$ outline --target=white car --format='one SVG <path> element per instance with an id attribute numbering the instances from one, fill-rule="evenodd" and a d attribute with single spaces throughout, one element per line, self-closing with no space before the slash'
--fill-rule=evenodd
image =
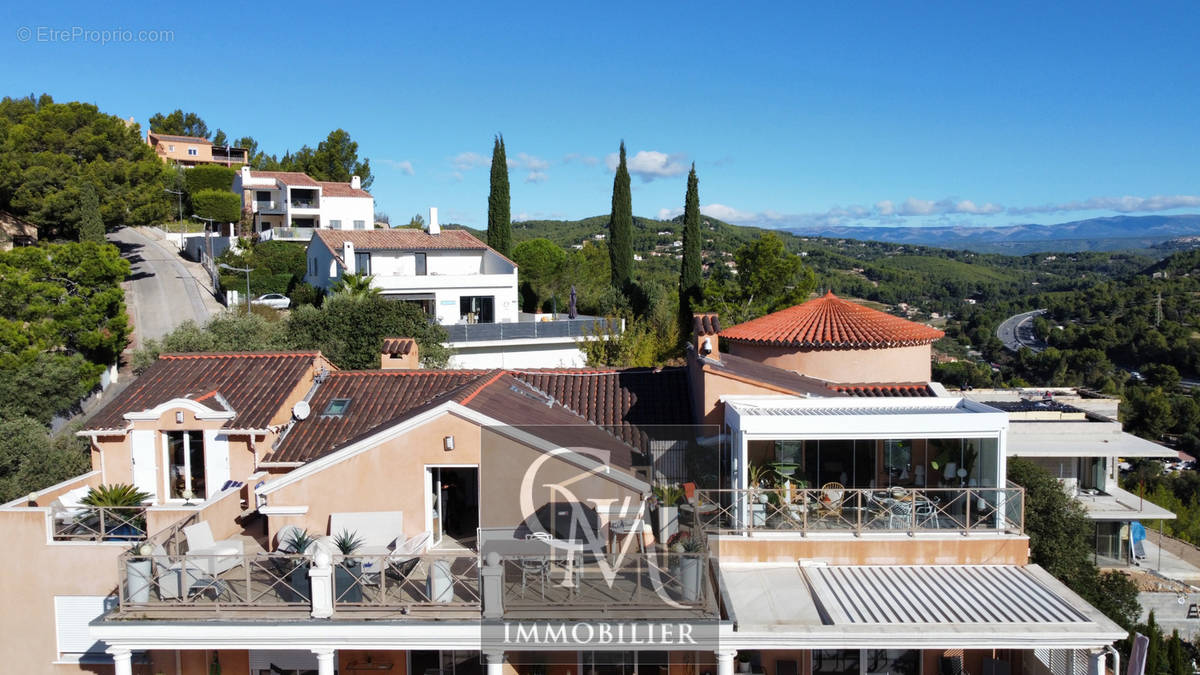
<path id="1" fill-rule="evenodd" d="M 282 310 L 290 308 L 290 299 L 285 295 L 277 293 L 269 293 L 260 296 L 252 300 L 252 304 L 263 305 L 276 309 Z"/>

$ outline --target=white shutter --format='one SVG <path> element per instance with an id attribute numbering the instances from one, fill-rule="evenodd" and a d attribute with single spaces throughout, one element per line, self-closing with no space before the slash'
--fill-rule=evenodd
<path id="1" fill-rule="evenodd" d="M 131 445 L 132 477 L 134 486 L 138 489 L 151 495 L 153 501 L 157 502 L 159 495 L 158 485 L 159 483 L 156 462 L 155 439 L 158 432 L 154 430 L 133 430 L 131 434 Z"/>
<path id="2" fill-rule="evenodd" d="M 249 650 L 249 663 L 250 671 L 267 670 L 273 665 L 283 670 L 317 670 L 318 665 L 315 653 L 309 650 Z"/>
<path id="3" fill-rule="evenodd" d="M 215 495 L 230 478 L 230 462 L 228 437 L 226 433 L 218 430 L 205 430 L 204 435 L 205 446 L 204 451 L 206 467 L 206 477 L 208 488 L 208 497 Z"/>
<path id="4" fill-rule="evenodd" d="M 54 596 L 57 643 L 58 652 L 66 657 L 86 655 L 104 657 L 106 647 L 104 643 L 91 638 L 88 624 L 113 607 L 115 599 L 108 596 Z"/>

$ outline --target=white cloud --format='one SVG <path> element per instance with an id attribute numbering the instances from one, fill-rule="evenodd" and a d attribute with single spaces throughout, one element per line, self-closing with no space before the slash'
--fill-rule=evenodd
<path id="1" fill-rule="evenodd" d="M 1112 197 L 1095 197 L 1086 200 L 1036 206 L 1011 208 L 1006 211 L 1010 214 L 1017 215 L 1096 210 L 1110 210 L 1122 213 L 1149 212 L 1175 209 L 1200 207 L 1200 196 L 1184 195 L 1165 196 L 1158 195 L 1145 198 L 1132 196 Z"/>
<path id="2" fill-rule="evenodd" d="M 640 151 L 631 157 L 627 157 L 627 169 L 631 175 L 637 175 L 645 182 L 650 182 L 656 178 L 676 176 L 687 172 L 686 156 L 681 154 L 668 154 L 657 151 Z M 605 160 L 609 169 L 615 171 L 619 163 L 619 153 L 610 153 Z"/>
<path id="3" fill-rule="evenodd" d="M 414 170 L 412 162 L 407 160 L 396 160 L 383 158 L 380 161 L 384 164 L 409 176 L 414 175 Z"/>
<path id="4" fill-rule="evenodd" d="M 750 212 L 742 211 L 729 206 L 724 205 L 717 203 L 706 205 L 700 206 L 700 212 L 704 215 L 725 221 L 738 223 L 749 221 L 755 218 L 757 214 Z"/>
<path id="5" fill-rule="evenodd" d="M 682 208 L 661 208 L 658 212 L 657 220 L 669 220 L 684 213 Z"/>
<path id="6" fill-rule="evenodd" d="M 540 171 L 531 171 L 525 178 L 525 183 L 541 183 L 547 180 L 547 174 Z"/>
<path id="7" fill-rule="evenodd" d="M 451 159 L 451 164 L 460 172 L 476 168 L 490 165 L 490 160 L 486 157 L 474 152 L 462 152 Z"/>
<path id="8" fill-rule="evenodd" d="M 527 169 L 531 171 L 543 171 L 550 167 L 550 162 L 544 159 L 521 152 L 514 158 L 507 159 L 507 164 L 509 168 Z"/>
<path id="9" fill-rule="evenodd" d="M 595 166 L 600 162 L 599 158 L 593 156 L 585 155 L 578 153 L 569 153 L 563 156 L 562 163 L 565 164 L 569 164 L 573 162 L 578 162 L 586 166 Z"/>

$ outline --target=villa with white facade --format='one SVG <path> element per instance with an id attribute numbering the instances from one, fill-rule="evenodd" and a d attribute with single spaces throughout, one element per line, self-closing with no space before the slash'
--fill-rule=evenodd
<path id="1" fill-rule="evenodd" d="M 344 274 L 370 275 L 373 286 L 389 299 L 417 304 L 431 319 L 444 326 L 449 334 L 448 344 L 454 352 L 449 365 L 453 368 L 523 367 L 578 367 L 586 364 L 577 340 L 593 339 L 610 330 L 610 320 L 591 317 L 556 317 L 519 312 L 517 265 L 466 231 L 440 228 L 436 208 L 431 208 L 427 230 L 400 228 L 381 230 L 316 230 L 308 246 L 306 282 L 327 292 Z M 611 320 L 614 330 L 620 324 Z"/>
<path id="2" fill-rule="evenodd" d="M 134 675 L 257 675 L 386 672 L 420 675 L 733 675 L 735 670 L 762 675 L 1051 675 L 1100 674 L 1125 631 L 1029 559 L 1024 490 L 1006 480 L 1014 422 L 1006 411 L 958 396 L 929 381 L 926 348 L 941 332 L 829 296 L 723 331 L 715 315 L 697 315 L 685 365 L 652 369 L 420 369 L 416 343 L 400 336 L 382 345 L 380 370 L 342 371 L 315 353 L 165 354 L 79 431 L 92 444 L 92 472 L 0 506 L 0 536 L 13 553 L 0 583 L 0 635 L 22 647 L 5 655 L 11 672 Z M 91 507 L 78 503 L 79 492 L 125 482 L 148 495 L 138 507 Z M 788 353 L 820 376 L 783 365 Z M 719 349 L 726 340 L 740 344 L 741 355 Z"/>
<path id="3" fill-rule="evenodd" d="M 243 166 L 235 178 L 232 190 L 243 197 L 243 211 L 253 217 L 253 232 L 264 238 L 307 242 L 318 229 L 368 230 L 374 228 L 374 198 L 362 188 L 360 178 L 354 175 L 349 183 L 318 181 L 303 173 L 260 171 Z"/>

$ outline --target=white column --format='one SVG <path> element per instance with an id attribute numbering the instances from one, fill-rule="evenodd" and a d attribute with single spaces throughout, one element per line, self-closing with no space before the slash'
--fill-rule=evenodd
<path id="1" fill-rule="evenodd" d="M 114 660 L 115 671 L 115 675 L 132 675 L 132 654 L 130 649 L 118 647 L 109 647 L 107 650 L 112 656 Z"/>
<path id="2" fill-rule="evenodd" d="M 1089 651 L 1088 658 L 1088 671 L 1089 675 L 1105 675 L 1106 671 L 1106 653 L 1104 649 L 1098 648 Z"/>
<path id="3" fill-rule="evenodd" d="M 504 651 L 492 651 L 485 654 L 487 662 L 486 675 L 503 675 Z"/>
<path id="4" fill-rule="evenodd" d="M 318 675 L 334 675 L 335 671 L 335 650 L 328 648 L 312 649 L 317 658 L 318 666 Z"/>
<path id="5" fill-rule="evenodd" d="M 724 650 L 722 651 L 716 651 L 717 661 L 718 666 L 717 671 L 717 675 L 734 675 L 734 662 L 737 652 L 730 650 Z"/>

